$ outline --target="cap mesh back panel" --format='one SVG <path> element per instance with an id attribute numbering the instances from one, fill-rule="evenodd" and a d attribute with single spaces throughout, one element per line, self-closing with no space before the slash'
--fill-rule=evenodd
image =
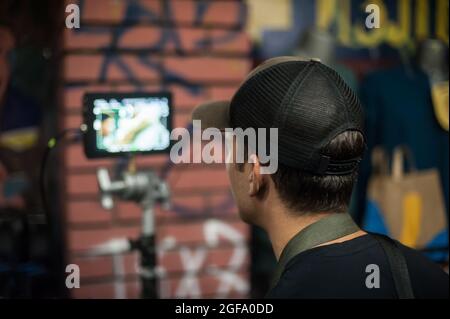
<path id="1" fill-rule="evenodd" d="M 279 162 L 294 167 L 313 172 L 317 170 L 319 164 L 320 150 L 337 134 L 347 129 L 362 129 L 362 111 L 359 101 L 355 95 L 335 71 L 319 63 L 294 61 L 281 63 L 258 73 L 251 78 L 241 87 L 232 100 L 230 112 L 231 123 L 235 127 L 240 127 L 244 129 L 249 127 L 260 128 L 279 127 Z M 290 88 L 294 91 L 289 100 L 282 103 Z M 284 116 L 278 116 L 281 108 Z"/>
<path id="2" fill-rule="evenodd" d="M 345 104 L 350 121 L 355 124 L 355 129 L 363 130 L 364 116 L 363 109 L 359 100 L 355 93 L 353 91 L 338 74 L 337 72 L 330 68 L 324 66 L 320 69 L 334 82 L 344 100 L 345 100 Z"/>
<path id="3" fill-rule="evenodd" d="M 290 86 L 297 75 L 306 65 L 306 63 L 292 62 L 287 62 L 271 67 L 258 73 L 249 79 L 238 91 L 232 100 L 230 112 L 230 119 L 233 126 L 245 128 L 249 127 L 258 128 L 270 128 L 279 109 L 281 102 Z"/>

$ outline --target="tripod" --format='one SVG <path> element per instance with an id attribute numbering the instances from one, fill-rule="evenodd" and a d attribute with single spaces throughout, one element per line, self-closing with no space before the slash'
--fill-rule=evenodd
<path id="1" fill-rule="evenodd" d="M 134 170 L 124 171 L 121 174 L 121 178 L 113 181 L 110 178 L 108 170 L 104 168 L 100 168 L 97 172 L 97 176 L 101 197 L 101 203 L 104 208 L 109 210 L 114 207 L 114 195 L 122 200 L 137 202 L 142 208 L 142 233 L 138 239 L 129 239 L 128 244 L 116 246 L 110 249 L 116 253 L 134 250 L 138 251 L 140 255 L 140 273 L 142 289 L 141 297 L 146 299 L 151 298 L 158 298 L 158 286 L 157 277 L 155 271 L 156 262 L 154 205 L 161 204 L 168 208 L 169 202 L 169 190 L 167 184 L 163 181 L 151 170 L 142 172 L 138 172 Z"/>

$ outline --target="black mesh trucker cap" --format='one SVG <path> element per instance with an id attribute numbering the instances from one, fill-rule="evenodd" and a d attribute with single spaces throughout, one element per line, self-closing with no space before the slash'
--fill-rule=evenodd
<path id="1" fill-rule="evenodd" d="M 192 120 L 201 120 L 202 129 L 212 127 L 221 129 L 230 128 L 278 128 L 278 161 L 284 165 L 303 170 L 316 175 L 343 175 L 352 173 L 358 166 L 360 158 L 351 158 L 344 160 L 334 160 L 320 152 L 336 135 L 348 130 L 356 130 L 363 133 L 363 116 L 361 104 L 354 93 L 334 70 L 326 66 L 316 59 L 305 60 L 298 57 L 277 57 L 266 61 L 250 72 L 238 90 L 230 101 L 218 101 L 206 103 L 196 107 L 192 115 Z"/>

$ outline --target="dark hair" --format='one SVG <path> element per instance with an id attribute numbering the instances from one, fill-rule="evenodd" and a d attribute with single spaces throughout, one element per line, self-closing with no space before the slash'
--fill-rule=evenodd
<path id="1" fill-rule="evenodd" d="M 352 174 L 339 176 L 333 175 L 319 176 L 294 168 L 283 165 L 279 163 L 277 172 L 270 175 L 281 198 L 291 210 L 301 212 L 345 212 L 348 208 L 349 203 L 354 184 L 357 178 L 357 169 Z M 325 146 L 321 153 L 335 160 L 345 160 L 361 156 L 364 152 L 365 144 L 363 135 L 357 131 L 346 131 L 338 135 Z"/>

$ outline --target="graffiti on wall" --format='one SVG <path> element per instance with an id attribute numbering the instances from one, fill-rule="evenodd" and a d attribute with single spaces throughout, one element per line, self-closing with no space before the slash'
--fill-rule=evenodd
<path id="1" fill-rule="evenodd" d="M 189 127 L 189 115 L 192 107 L 205 99 L 229 97 L 250 67 L 249 55 L 250 45 L 243 28 L 246 22 L 246 4 L 241 1 L 162 1 L 152 0 L 108 1 L 76 0 L 80 10 L 80 28 L 65 29 L 64 87 L 64 122 L 66 126 L 80 125 L 81 96 L 88 91 L 141 91 L 170 90 L 174 93 L 175 126 Z M 166 157 L 141 158 L 142 166 L 156 169 L 167 180 L 174 194 L 172 207 L 169 212 L 157 211 L 157 240 L 161 297 L 215 297 L 246 296 L 249 290 L 248 275 L 248 228 L 238 220 L 223 168 L 174 166 Z M 122 205 L 111 213 L 102 210 L 97 203 L 95 169 L 100 165 L 110 167 L 115 164 L 107 160 L 92 163 L 85 159 L 79 145 L 70 145 L 65 152 L 65 161 L 68 172 L 67 182 L 68 247 L 71 261 L 80 265 L 81 288 L 73 292 L 74 297 L 134 298 L 139 295 L 138 270 L 139 260 L 135 254 L 127 253 L 85 258 L 82 253 L 106 246 L 109 242 L 138 237 L 140 212 L 136 207 L 130 210 Z M 98 271 L 101 263 L 107 264 L 106 272 Z M 92 213 L 84 213 L 84 209 L 89 207 Z"/>
<path id="2" fill-rule="evenodd" d="M 431 37 L 440 39 L 448 45 L 449 35 L 448 18 L 449 2 L 445 0 L 372 0 L 368 1 L 360 0 L 281 0 L 282 5 L 269 12 L 280 16 L 273 21 L 288 21 L 287 25 L 268 26 L 256 17 L 250 16 L 249 30 L 261 43 L 261 50 L 264 57 L 274 56 L 291 52 L 296 47 L 301 36 L 307 29 L 314 28 L 326 30 L 335 35 L 339 47 L 338 54 L 342 57 L 353 56 L 368 57 L 369 49 L 380 48 L 388 54 L 402 48 L 409 48 L 422 39 Z M 380 28 L 368 29 L 365 24 L 367 13 L 365 8 L 369 5 L 377 5 L 380 11 Z M 263 7 L 270 4 L 259 3 L 255 0 L 249 0 L 257 10 L 249 10 L 250 15 L 262 15 L 267 14 Z"/>

